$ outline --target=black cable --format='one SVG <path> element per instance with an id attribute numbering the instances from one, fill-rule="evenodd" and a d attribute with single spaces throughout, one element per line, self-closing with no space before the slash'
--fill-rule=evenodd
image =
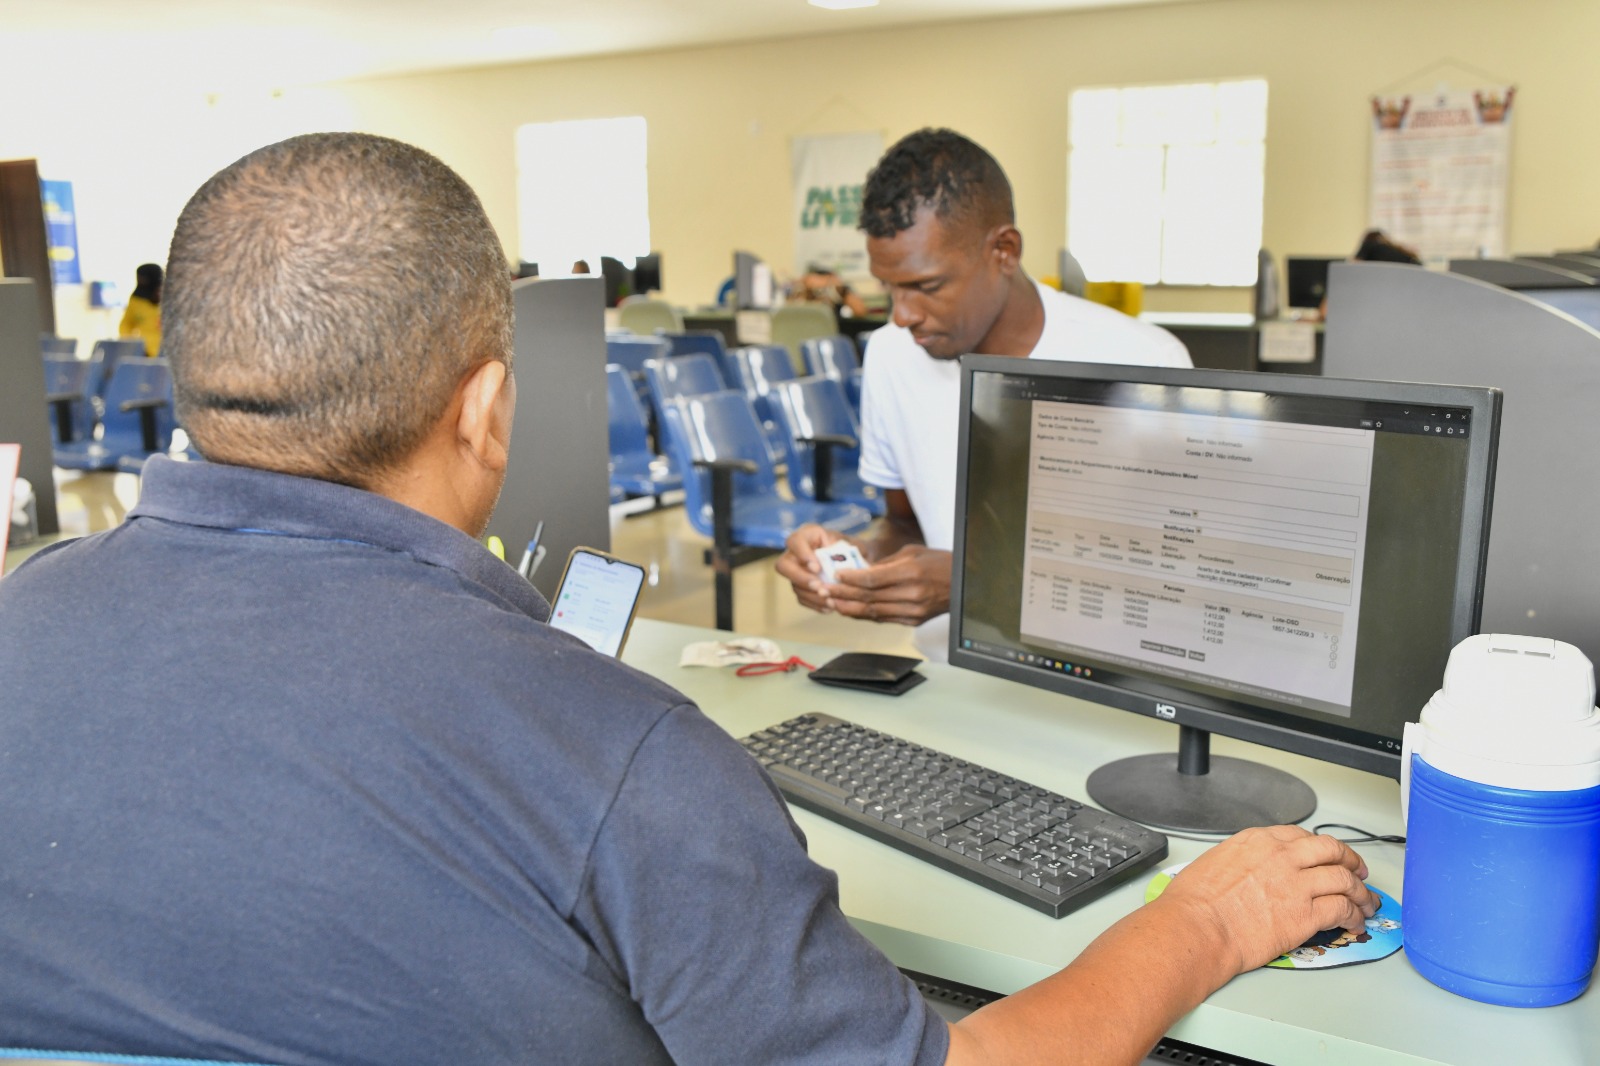
<path id="1" fill-rule="evenodd" d="M 1341 842 L 1349 844 L 1375 842 L 1406 844 L 1406 837 L 1402 835 L 1396 835 L 1374 834 L 1367 830 L 1342 823 L 1323 823 L 1313 827 L 1312 832 L 1321 834 L 1330 830 L 1339 829 L 1346 830 L 1359 835 L 1351 838 L 1337 837 Z"/>

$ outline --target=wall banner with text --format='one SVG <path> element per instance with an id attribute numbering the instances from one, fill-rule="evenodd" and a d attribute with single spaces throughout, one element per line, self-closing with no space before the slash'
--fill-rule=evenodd
<path id="1" fill-rule="evenodd" d="M 1470 91 L 1445 90 L 1431 95 L 1373 97 L 1373 141 L 1369 225 L 1412 247 L 1431 265 L 1450 259 L 1505 255 L 1513 87 L 1497 86 Z"/>
<path id="2" fill-rule="evenodd" d="M 82 283 L 81 271 L 78 257 L 78 244 L 73 191 L 71 181 L 41 180 L 40 184 L 49 258 L 51 265 L 53 282 L 57 285 L 77 285 Z"/>
<path id="3" fill-rule="evenodd" d="M 793 137 L 791 147 L 794 198 L 795 248 L 794 270 L 797 276 L 813 264 L 835 270 L 844 279 L 859 279 L 868 275 L 864 236 L 857 228 L 865 176 L 883 154 L 884 142 L 881 132 Z"/>

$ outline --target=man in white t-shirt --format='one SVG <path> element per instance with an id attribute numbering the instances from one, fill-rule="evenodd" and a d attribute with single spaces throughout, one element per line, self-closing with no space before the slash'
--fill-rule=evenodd
<path id="1" fill-rule="evenodd" d="M 892 146 L 868 176 L 861 213 L 872 273 L 885 287 L 893 303 L 893 323 L 874 332 L 864 363 L 861 478 L 886 490 L 887 518 L 854 539 L 870 566 L 838 573 L 835 583 L 824 582 L 815 551 L 840 537 L 813 524 L 792 534 L 776 567 L 806 606 L 847 616 L 919 626 L 916 642 L 924 654 L 943 659 L 948 622 L 959 412 L 959 356 L 966 353 L 1185 367 L 1192 365 L 1184 346 L 1165 330 L 1038 284 L 1021 269 L 1022 237 L 1016 226 L 1010 184 L 998 164 L 984 149 L 954 131 L 923 129 Z"/>

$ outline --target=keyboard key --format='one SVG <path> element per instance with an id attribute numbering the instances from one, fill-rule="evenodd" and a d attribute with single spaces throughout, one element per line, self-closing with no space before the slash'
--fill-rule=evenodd
<path id="1" fill-rule="evenodd" d="M 1019 879 L 1028 869 L 1022 862 L 1008 856 L 996 856 L 985 860 L 985 865 L 1001 870 Z"/>

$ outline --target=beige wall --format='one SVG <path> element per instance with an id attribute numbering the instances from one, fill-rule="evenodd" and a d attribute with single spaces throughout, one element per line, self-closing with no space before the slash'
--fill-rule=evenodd
<path id="1" fill-rule="evenodd" d="M 125 185 L 92 183 L 86 174 L 117 139 L 75 122 L 43 138 L 38 150 L 12 150 L 17 139 L 0 129 L 0 157 L 36 153 L 46 176 L 76 181 L 86 265 L 94 277 L 123 277 L 170 234 L 171 216 L 200 177 L 247 147 L 299 129 L 342 126 L 399 136 L 438 153 L 477 187 L 511 254 L 517 250 L 513 131 L 528 122 L 641 113 L 649 122 L 652 243 L 663 252 L 668 296 L 689 305 L 709 301 L 735 246 L 756 251 L 784 272 L 791 267 L 788 143 L 793 135 L 880 129 L 889 140 L 926 123 L 949 125 L 977 138 L 1001 160 L 1015 183 L 1029 271 L 1049 274 L 1065 228 L 1067 95 L 1077 86 L 1263 76 L 1270 82 L 1264 243 L 1276 253 L 1337 254 L 1352 248 L 1366 220 L 1370 94 L 1502 81 L 1517 84 L 1509 238 L 1513 251 L 1532 252 L 1590 244 L 1600 237 L 1600 80 L 1592 45 L 1600 36 L 1600 3 L 1591 0 L 1203 0 L 1171 4 L 382 79 L 268 97 L 174 102 L 166 149 L 140 153 L 140 180 Z M 1146 306 L 1243 310 L 1242 294 L 1188 289 L 1148 294 Z"/>

